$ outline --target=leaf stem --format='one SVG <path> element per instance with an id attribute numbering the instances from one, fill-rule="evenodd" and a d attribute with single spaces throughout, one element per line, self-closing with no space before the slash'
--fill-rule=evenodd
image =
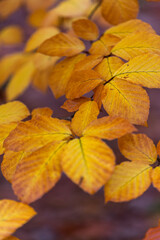
<path id="1" fill-rule="evenodd" d="M 89 15 L 88 14 L 88 19 L 91 19 L 96 11 L 100 6 L 102 2 L 102 0 L 99 0 L 97 4 L 93 9 Z"/>

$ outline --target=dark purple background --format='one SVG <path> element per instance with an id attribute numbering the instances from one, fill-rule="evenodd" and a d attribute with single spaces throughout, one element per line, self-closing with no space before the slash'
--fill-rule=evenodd
<path id="1" fill-rule="evenodd" d="M 57 185 L 41 199 L 31 205 L 37 210 L 38 214 L 34 219 L 17 231 L 15 235 L 23 240 L 109 240 L 139 240 L 143 238 L 147 229 L 158 224 L 160 212 L 160 196 L 159 192 L 151 187 L 145 194 L 137 199 L 126 203 L 110 203 L 104 205 L 103 189 L 93 196 L 91 196 L 85 193 L 70 181 L 67 177 L 63 176 Z M 45 95 L 30 86 L 19 99 L 22 101 L 31 109 L 38 107 L 44 107 L 48 106 L 54 110 L 54 116 L 62 118 L 68 116 L 68 113 L 60 108 L 64 100 L 63 97 L 57 100 L 55 100 L 50 90 Z M 154 140 L 156 145 L 160 137 L 160 90 L 147 90 L 150 96 L 151 106 L 149 118 L 148 122 L 149 128 L 140 127 L 140 132 L 145 133 Z M 160 33 L 160 2 L 154 3 L 141 1 L 141 8 L 139 18 L 151 24 L 158 33 Z M 0 28 L 9 24 L 17 24 L 22 26 L 25 31 L 25 39 L 27 39 L 33 30 L 29 27 L 25 21 L 28 13 L 23 7 L 6 20 L 0 23 Z M 8 198 L 11 199 L 16 199 L 12 192 L 10 184 L 6 182 L 1 175 L 0 194 L 0 199 Z M 15 47 L 4 47 L 0 49 L 0 55 L 23 49 L 24 42 L 21 46 Z M 122 158 L 117 146 L 117 142 L 113 140 L 113 143 L 109 143 L 115 151 L 118 160 Z"/>

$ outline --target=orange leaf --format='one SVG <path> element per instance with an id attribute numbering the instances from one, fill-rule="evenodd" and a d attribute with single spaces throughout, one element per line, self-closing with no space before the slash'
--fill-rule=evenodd
<path id="1" fill-rule="evenodd" d="M 115 159 L 114 155 L 111 149 L 102 141 L 98 139 L 91 137 L 84 137 L 72 140 L 68 143 L 66 148 L 63 154 L 62 162 L 62 166 L 63 170 L 72 181 L 77 184 L 85 191 L 91 194 L 93 194 L 97 191 L 107 182 L 111 175 L 114 169 L 114 165 Z"/>
<path id="2" fill-rule="evenodd" d="M 152 183 L 155 188 L 159 191 L 160 191 L 160 167 L 157 167 L 153 169 L 152 172 L 152 176 L 151 174 L 152 179 Z"/>
<path id="3" fill-rule="evenodd" d="M 71 77 L 69 82 L 68 83 L 66 91 L 66 97 L 70 99 L 78 98 L 82 96 L 86 93 L 90 92 L 92 90 L 101 83 L 103 82 L 103 79 L 102 79 L 100 74 L 99 74 L 93 70 L 85 70 L 81 71 L 77 71 L 73 72 L 72 76 Z"/>
<path id="4" fill-rule="evenodd" d="M 117 118 L 109 116 L 108 117 L 104 117 L 93 121 L 87 126 L 83 132 L 84 136 L 88 136 L 105 139 L 110 140 L 112 140 L 120 137 L 126 134 L 126 133 L 130 133 L 136 130 L 137 129 L 126 120 L 121 118 Z"/>
<path id="5" fill-rule="evenodd" d="M 67 58 L 63 60 L 54 66 L 49 78 L 49 84 L 53 93 L 56 98 L 58 98 L 64 95 L 65 95 L 67 85 L 74 69 L 75 65 L 85 58 L 85 56 L 84 54 L 80 54 L 78 55 L 73 57 Z"/>
<path id="6" fill-rule="evenodd" d="M 9 26 L 4 28 L 0 31 L 0 44 L 5 44 L 9 45 L 14 44 L 20 44 L 23 40 L 23 33 L 20 27 L 12 25 Z"/>
<path id="7" fill-rule="evenodd" d="M 160 225 L 159 223 L 158 227 L 152 228 L 148 230 L 146 234 L 144 239 L 142 240 L 156 240 L 160 239 Z M 146 0 L 148 1 L 150 0 Z M 153 0 L 155 1 L 157 1 L 155 0 Z M 157 0 L 158 1 L 160 0 Z"/>
<path id="8" fill-rule="evenodd" d="M 125 0 L 103 0 L 102 5 L 102 14 L 105 19 L 105 20 L 114 25 L 124 22 L 137 17 L 138 12 L 139 8 L 139 5 L 137 0 L 129 0 L 131 1 Z"/>
<path id="9" fill-rule="evenodd" d="M 157 159 L 157 153 L 156 148 L 152 140 L 149 138 L 144 134 L 129 134 L 119 139 L 118 142 L 119 148 L 121 152 L 124 156 L 130 160 L 135 161 L 151 164 L 153 164 Z"/>
<path id="10" fill-rule="evenodd" d="M 53 113 L 53 112 L 50 108 L 46 107 L 42 108 L 37 108 L 32 111 L 32 115 L 33 117 L 37 115 L 43 115 L 51 117 Z"/>
<path id="11" fill-rule="evenodd" d="M 28 221 L 34 216 L 36 215 L 36 212 L 29 206 L 25 204 L 11 200 L 6 200 L 6 199 L 0 201 L 0 239 L 3 239 L 9 236 L 17 230 L 15 229 L 17 229 L 23 225 Z"/>
<path id="12" fill-rule="evenodd" d="M 55 143 L 56 144 L 51 143 L 41 148 L 22 159 L 18 165 L 15 173 L 12 180 L 12 186 L 15 193 L 21 201 L 26 203 L 30 203 L 40 198 L 54 186 L 61 176 L 61 169 L 60 162 L 62 153 L 63 153 L 65 142 Z"/>
<path id="13" fill-rule="evenodd" d="M 82 18 L 77 20 L 76 20 L 72 22 L 72 27 L 77 36 L 83 39 L 88 40 L 95 40 L 97 39 L 99 35 L 99 31 L 98 28 L 95 23 L 88 19 Z"/>
<path id="14" fill-rule="evenodd" d="M 53 56 L 66 56 L 70 57 L 75 55 L 81 52 L 85 49 L 85 47 L 82 41 L 77 38 L 63 33 L 60 33 L 56 35 L 49 39 L 48 39 L 42 43 L 38 49 L 38 53 L 39 52 L 46 55 Z"/>
<path id="15" fill-rule="evenodd" d="M 82 104 L 91 100 L 89 99 L 91 98 L 82 97 L 72 100 L 66 100 L 62 106 L 60 107 L 68 111 L 69 112 L 73 112 L 77 111 Z"/>
<path id="16" fill-rule="evenodd" d="M 117 165 L 113 174 L 111 178 L 107 184 L 105 186 L 105 202 L 111 201 L 116 202 L 122 202 L 131 200 L 136 198 L 143 194 L 149 187 L 151 183 L 151 177 L 150 177 L 152 169 L 147 163 L 145 163 L 139 162 L 137 165 L 137 162 L 124 162 L 119 165 Z"/>
<path id="17" fill-rule="evenodd" d="M 159 140 L 157 147 L 157 152 L 160 157 L 160 142 Z"/>
<path id="18" fill-rule="evenodd" d="M 75 114 L 73 118 L 71 123 L 71 127 L 74 133 L 78 136 L 82 136 L 84 130 L 93 120 L 97 119 L 98 113 L 99 115 L 99 110 L 96 102 L 92 101 L 87 101 L 87 102 L 82 104 L 79 108 L 79 109 Z"/>
<path id="19" fill-rule="evenodd" d="M 101 55 L 89 55 L 87 56 L 83 59 L 77 63 L 76 64 L 74 68 L 74 71 L 79 71 L 92 69 L 93 68 L 101 62 L 103 58 Z"/>

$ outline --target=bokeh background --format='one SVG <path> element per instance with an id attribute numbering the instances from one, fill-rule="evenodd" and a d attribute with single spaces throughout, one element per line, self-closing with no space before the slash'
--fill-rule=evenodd
<path id="1" fill-rule="evenodd" d="M 160 217 L 160 193 L 152 187 L 137 199 L 126 203 L 109 203 L 105 206 L 104 202 L 103 189 L 93 196 L 88 195 L 71 182 L 64 174 L 63 177 L 55 187 L 41 199 L 31 204 L 39 214 L 36 217 L 16 232 L 15 236 L 19 237 L 22 240 L 139 240 L 143 238 L 148 228 L 156 226 Z M 37 107 L 44 107 L 48 106 L 54 110 L 54 116 L 61 118 L 66 118 L 69 114 L 64 110 L 60 108 L 64 101 L 63 97 L 57 100 L 53 96 L 49 88 L 46 94 L 44 94 L 30 86 L 19 99 L 27 105 L 31 110 Z M 145 133 L 153 140 L 156 145 L 160 138 L 160 90 L 147 90 L 149 94 L 151 103 L 150 113 L 148 122 L 149 128 L 141 127 L 139 129 L 141 133 Z M 1 46 L 0 51 L 0 57 L 4 56 L 5 54 L 15 52 L 23 49 L 25 42 L 35 30 L 26 21 L 28 14 L 26 9 L 23 7 L 5 20 L 0 20 L 0 29 L 11 24 L 17 24 L 24 29 L 25 39 L 23 43 L 17 46 L 11 47 Z M 147 2 L 143 0 L 140 3 L 140 12 L 138 18 L 151 24 L 158 34 L 160 34 L 160 2 Z M 9 183 L 0 174 L 0 199 L 16 199 Z M 117 161 L 124 160 L 118 149 L 116 140 L 108 145 L 110 145 L 116 153 Z"/>

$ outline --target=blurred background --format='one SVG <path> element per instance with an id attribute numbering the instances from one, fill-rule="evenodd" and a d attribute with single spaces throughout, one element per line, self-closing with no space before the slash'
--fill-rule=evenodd
<path id="1" fill-rule="evenodd" d="M 146 231 L 151 227 L 157 226 L 160 215 L 160 196 L 159 192 L 151 187 L 139 198 L 126 203 L 109 203 L 105 206 L 104 202 L 103 189 L 93 196 L 86 194 L 74 184 L 64 175 L 57 185 L 41 199 L 30 205 L 32 205 L 38 213 L 36 217 L 16 232 L 15 236 L 19 237 L 22 240 L 138 240 L 143 239 Z M 49 88 L 46 94 L 42 93 L 33 87 L 29 87 L 18 99 L 26 104 L 31 110 L 37 107 L 44 107 L 48 106 L 54 110 L 54 116 L 61 118 L 65 118 L 70 115 L 64 110 L 60 108 L 64 101 L 63 97 L 57 100 L 53 96 Z M 23 50 L 26 40 L 36 30 L 27 23 L 29 13 L 25 7 L 22 7 L 5 20 L 0 19 L 0 30 L 4 27 L 13 24 L 21 26 L 24 31 L 24 42 L 16 46 L 0 46 L 0 57 L 3 57 L 5 54 Z M 153 140 L 156 145 L 160 138 L 160 90 L 147 90 L 150 97 L 151 104 L 150 113 L 148 121 L 149 128 L 139 127 L 140 133 L 145 133 Z M 140 12 L 138 18 L 151 24 L 158 34 L 160 34 L 160 2 L 147 2 L 142 0 L 140 3 Z M 0 175 L 0 199 L 8 198 L 11 199 L 16 199 L 12 191 L 11 185 Z M 108 145 L 110 145 L 115 152 L 118 161 L 124 160 L 118 149 L 116 140 Z M 102 31 L 106 28 L 103 24 Z M 2 98 L 1 103 L 4 102 Z"/>

